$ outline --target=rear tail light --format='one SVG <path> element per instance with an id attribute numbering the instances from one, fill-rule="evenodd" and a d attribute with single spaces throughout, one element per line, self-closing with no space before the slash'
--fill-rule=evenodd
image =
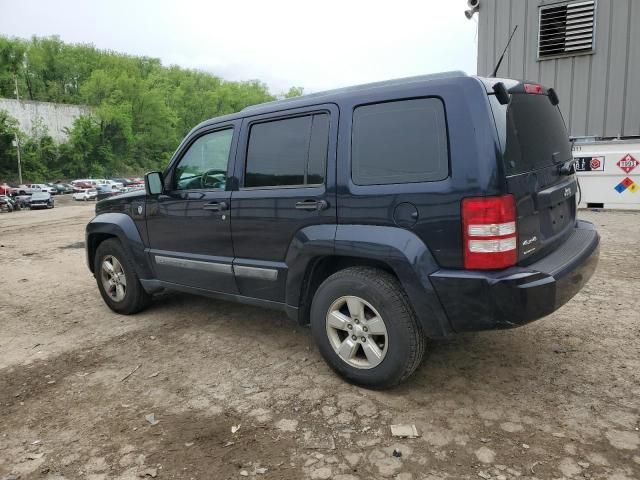
<path id="1" fill-rule="evenodd" d="M 462 214 L 464 249 L 464 268 L 469 269 L 500 269 L 514 265 L 517 260 L 517 237 L 515 201 L 512 195 L 467 198 L 462 200 Z"/>

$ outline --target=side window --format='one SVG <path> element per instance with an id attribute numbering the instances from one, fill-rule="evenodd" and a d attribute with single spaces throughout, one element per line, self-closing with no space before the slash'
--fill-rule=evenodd
<path id="1" fill-rule="evenodd" d="M 329 115 L 325 113 L 309 115 L 253 124 L 250 128 L 245 171 L 245 187 L 288 186 L 318 185 L 323 183 L 325 177 L 329 130 Z"/>
<path id="2" fill-rule="evenodd" d="M 358 185 L 373 185 L 435 181 L 445 179 L 448 175 L 448 155 L 446 123 L 443 103 L 437 98 L 426 98 L 374 104 L 358 107 L 354 110 L 352 134 L 352 181 Z"/>
<path id="3" fill-rule="evenodd" d="M 189 148 L 176 167 L 174 177 L 176 190 L 202 189 L 224 189 L 226 185 L 229 156 L 233 134 L 233 129 L 227 129 L 206 134 L 198 138 Z"/>

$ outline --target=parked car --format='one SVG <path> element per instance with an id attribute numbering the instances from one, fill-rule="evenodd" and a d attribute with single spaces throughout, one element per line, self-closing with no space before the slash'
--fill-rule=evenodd
<path id="1" fill-rule="evenodd" d="M 517 327 L 550 314 L 574 296 L 590 278 L 598 262 L 599 236 L 592 223 L 576 220 L 576 181 L 570 143 L 554 90 L 536 84 L 450 73 L 366 85 L 263 104 L 199 124 L 183 141 L 164 172 L 147 173 L 145 192 L 132 192 L 100 201 L 86 231 L 87 259 L 105 303 L 116 312 L 129 315 L 143 309 L 156 291 L 177 290 L 282 310 L 302 324 L 310 323 L 313 338 L 326 362 L 348 381 L 371 388 L 391 387 L 411 375 L 425 354 L 425 339 L 461 332 Z"/>
<path id="2" fill-rule="evenodd" d="M 122 187 L 127 187 L 132 183 L 129 179 L 122 177 L 112 177 L 110 180 L 118 183 L 122 185 Z"/>
<path id="3" fill-rule="evenodd" d="M 0 183 L 0 195 L 14 195 L 18 193 L 18 189 L 6 183 L 2 183 L 1 185 Z"/>
<path id="4" fill-rule="evenodd" d="M 45 184 L 30 184 L 26 185 L 20 185 L 18 188 L 18 193 L 21 195 L 26 195 L 24 194 L 30 195 L 37 192 L 42 192 L 51 194 L 55 194 L 55 189 Z"/>
<path id="5" fill-rule="evenodd" d="M 49 184 L 51 187 L 55 189 L 57 194 L 63 194 L 72 193 L 74 188 L 67 184 L 61 183 L 52 183 L 54 184 Z"/>
<path id="6" fill-rule="evenodd" d="M 74 180 L 70 183 L 75 187 L 86 188 L 93 188 L 99 183 L 103 183 L 103 180 L 99 179 L 76 179 L 78 180 Z"/>
<path id="7" fill-rule="evenodd" d="M 131 191 L 142 190 L 144 189 L 144 184 L 141 185 L 137 184 L 130 184 L 129 186 L 125 187 L 124 191 L 129 192 Z"/>
<path id="8" fill-rule="evenodd" d="M 14 195 L 13 199 L 15 203 L 20 209 L 27 208 L 29 207 L 31 200 L 31 196 L 29 195 Z"/>
<path id="9" fill-rule="evenodd" d="M 97 191 L 97 200 L 101 200 L 121 193 L 120 189 L 114 185 L 105 184 L 97 186 Z"/>
<path id="10" fill-rule="evenodd" d="M 144 180 L 143 178 L 135 177 L 130 179 L 129 180 L 130 186 L 137 185 L 144 186 Z"/>
<path id="11" fill-rule="evenodd" d="M 100 182 L 103 184 L 109 185 L 116 188 L 117 189 L 121 189 L 125 186 L 123 182 L 114 180 L 115 179 L 107 179 Z"/>
<path id="12" fill-rule="evenodd" d="M 74 192 L 77 192 L 91 188 L 94 188 L 94 184 L 90 181 L 80 180 L 75 180 L 71 182 Z"/>
<path id="13" fill-rule="evenodd" d="M 34 192 L 31 196 L 31 200 L 29 204 L 29 208 L 33 209 L 44 208 L 54 208 L 54 198 L 50 193 L 42 191 L 43 192 Z"/>
<path id="14" fill-rule="evenodd" d="M 72 197 L 75 200 L 79 200 L 84 201 L 97 199 L 98 193 L 97 189 L 93 188 L 86 188 L 88 189 L 83 189 L 73 194 Z"/>
<path id="15" fill-rule="evenodd" d="M 0 195 L 0 211 L 5 212 L 9 212 L 9 213 L 20 209 L 19 207 L 11 197 L 4 195 Z"/>

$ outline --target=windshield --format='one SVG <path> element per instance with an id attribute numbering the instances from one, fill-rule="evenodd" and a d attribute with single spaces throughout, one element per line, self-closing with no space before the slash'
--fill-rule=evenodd
<path id="1" fill-rule="evenodd" d="M 501 144 L 507 175 L 514 175 L 547 167 L 556 164 L 565 162 L 572 159 L 571 146 L 564 121 L 558 107 L 553 105 L 547 95 L 513 93 L 509 105 L 501 105 L 493 94 L 489 96 Z"/>

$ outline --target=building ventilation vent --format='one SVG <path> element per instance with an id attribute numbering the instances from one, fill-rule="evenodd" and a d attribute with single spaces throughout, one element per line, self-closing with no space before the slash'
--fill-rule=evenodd
<path id="1" fill-rule="evenodd" d="M 595 0 L 575 2 L 558 5 L 550 5 L 541 7 L 539 13 L 538 57 L 543 58 L 561 55 L 571 55 L 593 51 L 595 14 Z"/>

